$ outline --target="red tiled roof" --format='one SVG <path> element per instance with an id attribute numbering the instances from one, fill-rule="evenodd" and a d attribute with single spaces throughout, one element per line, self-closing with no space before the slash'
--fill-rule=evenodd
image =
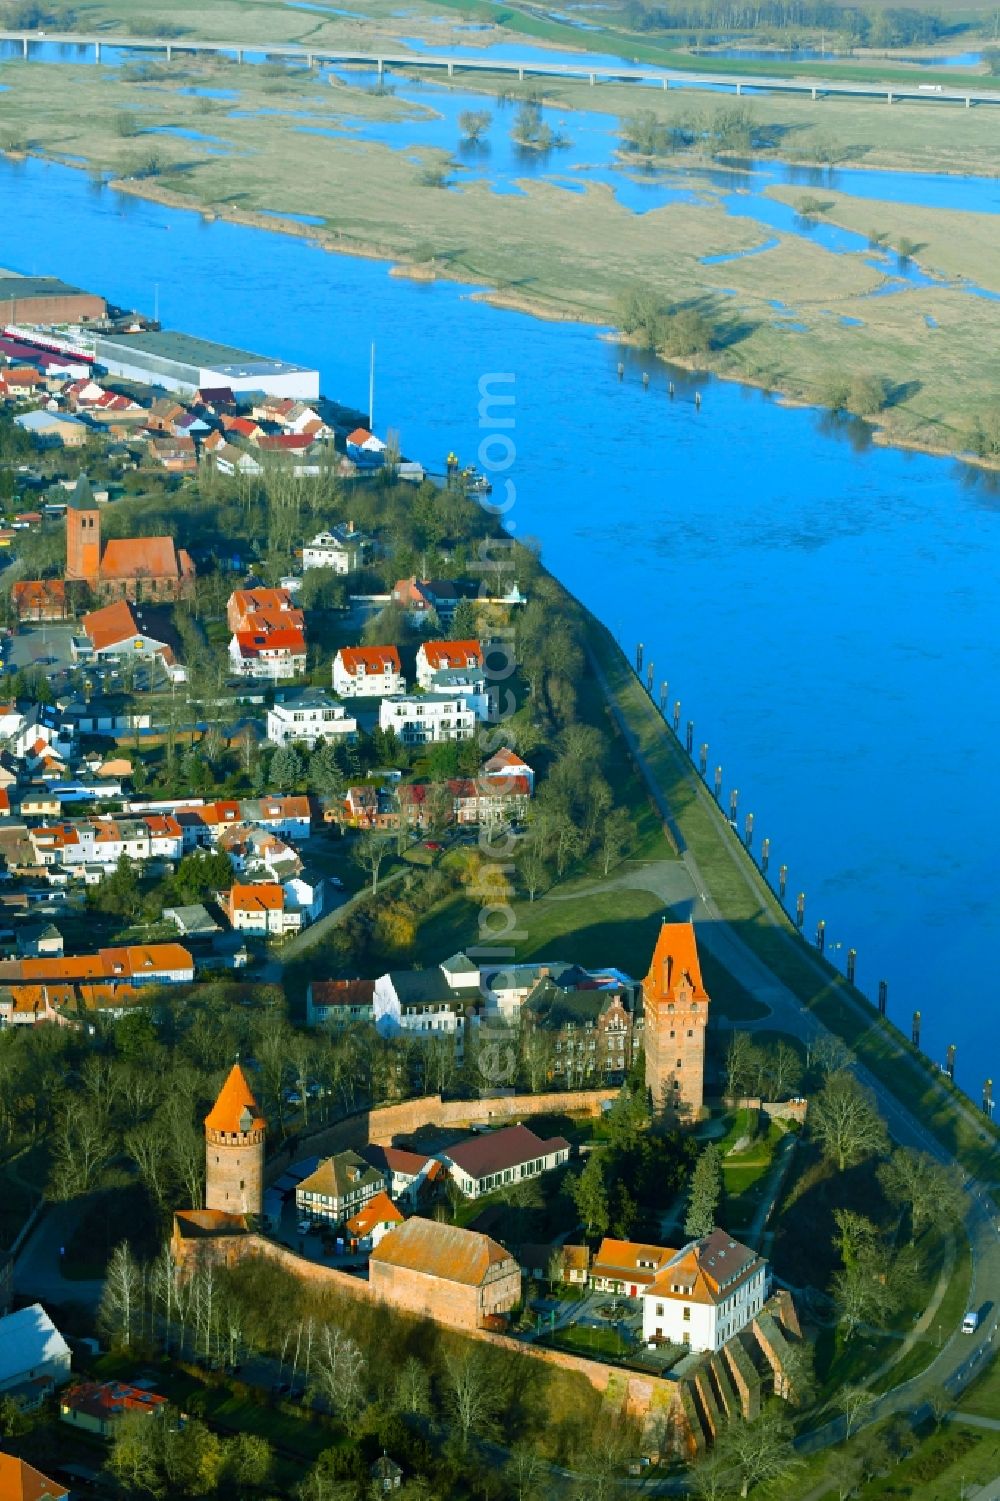
<path id="1" fill-rule="evenodd" d="M 237 1062 L 232 1068 L 215 1102 L 204 1123 L 207 1128 L 230 1134 L 237 1134 L 253 1130 L 262 1130 L 266 1128 L 266 1123 L 241 1066 Z"/>
<path id="2" fill-rule="evenodd" d="M 64 1501 L 68 1494 L 66 1486 L 49 1479 L 25 1461 L 8 1454 L 0 1453 L 0 1501 Z"/>
<path id="3" fill-rule="evenodd" d="M 472 1178 L 478 1179 L 569 1147 L 569 1143 L 561 1137 L 544 1140 L 539 1138 L 525 1125 L 516 1125 L 473 1137 L 446 1150 L 445 1155 Z"/>
<path id="4" fill-rule="evenodd" d="M 276 883 L 263 882 L 254 884 L 246 884 L 234 883 L 227 894 L 227 902 L 231 911 L 282 911 L 284 906 L 284 893 L 282 887 Z"/>
<path id="5" fill-rule="evenodd" d="M 371 647 L 342 647 L 339 653 L 343 666 L 348 673 L 354 674 L 360 671 L 364 674 L 381 675 L 385 672 L 400 674 L 401 668 L 399 654 L 395 645 Z"/>
<path id="6" fill-rule="evenodd" d="M 346 1222 L 346 1228 L 349 1234 L 362 1238 L 367 1237 L 376 1226 L 383 1223 L 402 1224 L 405 1218 L 386 1192 L 382 1191 Z"/>
<path id="7" fill-rule="evenodd" d="M 460 641 L 448 641 L 426 642 L 422 647 L 428 665 L 432 670 L 459 669 L 468 666 L 471 659 L 475 666 L 483 667 L 483 655 L 479 642 L 475 640 L 462 640 Z"/>
<path id="8" fill-rule="evenodd" d="M 370 1260 L 372 1265 L 382 1264 L 401 1267 L 460 1284 L 478 1286 L 483 1284 L 491 1267 L 510 1263 L 513 1268 L 513 1259 L 503 1246 L 485 1235 L 441 1222 L 414 1217 L 388 1233 L 372 1253 Z"/>
<path id="9" fill-rule="evenodd" d="M 106 544 L 100 570 L 104 579 L 162 578 L 177 579 L 180 573 L 175 545 L 172 537 L 112 538 Z"/>
<path id="10" fill-rule="evenodd" d="M 279 652 L 291 655 L 303 655 L 307 649 L 304 635 L 301 629 L 287 628 L 260 632 L 245 630 L 237 631 L 236 638 L 241 654 L 251 656 L 264 652 Z"/>

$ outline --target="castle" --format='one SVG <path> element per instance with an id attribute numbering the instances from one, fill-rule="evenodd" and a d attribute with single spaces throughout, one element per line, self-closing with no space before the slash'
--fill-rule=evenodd
<path id="1" fill-rule="evenodd" d="M 248 1236 L 263 1207 L 266 1121 L 239 1063 L 234 1064 L 204 1124 L 206 1174 L 205 1209 L 178 1210 L 175 1214 L 175 1259 L 182 1260 L 188 1243 L 211 1238 Z"/>
<path id="2" fill-rule="evenodd" d="M 662 923 L 648 973 L 643 983 L 644 1017 L 645 1081 L 655 1110 L 662 1110 L 683 1121 L 694 1122 L 703 1108 L 704 1086 L 705 1037 L 710 1000 L 703 984 L 693 922 Z"/>
<path id="3" fill-rule="evenodd" d="M 100 598 L 140 600 L 176 600 L 190 591 L 195 577 L 194 563 L 187 552 L 176 548 L 173 539 L 167 536 L 109 539 L 102 552 L 100 514 L 91 489 L 85 477 L 81 476 L 66 509 L 66 582 L 84 583 Z"/>

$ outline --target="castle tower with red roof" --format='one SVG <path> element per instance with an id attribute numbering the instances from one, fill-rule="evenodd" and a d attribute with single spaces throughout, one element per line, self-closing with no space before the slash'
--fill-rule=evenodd
<path id="1" fill-rule="evenodd" d="M 702 980 L 693 922 L 662 923 L 649 971 L 643 983 L 644 1020 L 645 1078 L 655 1108 L 685 1121 L 696 1121 L 703 1106 L 705 1037 L 710 1001 Z"/>
<path id="2" fill-rule="evenodd" d="M 237 1063 L 232 1068 L 205 1122 L 206 1150 L 205 1209 L 260 1217 L 263 1201 L 264 1150 L 266 1123 L 241 1066 Z"/>

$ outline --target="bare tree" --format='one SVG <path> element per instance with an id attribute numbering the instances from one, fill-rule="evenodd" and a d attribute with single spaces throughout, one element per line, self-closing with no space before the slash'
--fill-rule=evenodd
<path id="1" fill-rule="evenodd" d="M 135 1163 L 145 1184 L 156 1204 L 161 1207 L 167 1202 L 169 1183 L 169 1161 L 163 1150 L 162 1131 L 156 1122 L 148 1121 L 136 1126 L 126 1133 L 124 1142 L 126 1150 Z"/>
<path id="2" fill-rule="evenodd" d="M 414 1415 L 429 1415 L 431 1408 L 431 1392 L 430 1377 L 423 1363 L 415 1357 L 411 1356 L 405 1362 L 399 1373 L 395 1389 L 395 1404 L 400 1411 Z"/>
<path id="3" fill-rule="evenodd" d="M 467 1449 L 471 1432 L 487 1424 L 496 1411 L 498 1396 L 492 1380 L 485 1352 L 479 1349 L 465 1348 L 461 1354 L 449 1353 L 445 1358 L 445 1384 L 460 1433 L 463 1449 Z"/>
<path id="4" fill-rule="evenodd" d="M 138 1330 L 142 1307 L 143 1281 L 140 1268 L 133 1256 L 128 1242 L 122 1242 L 114 1250 L 108 1265 L 104 1289 L 98 1313 L 98 1326 L 118 1347 L 129 1349 Z"/>
<path id="5" fill-rule="evenodd" d="M 845 1438 L 849 1440 L 853 1433 L 863 1422 L 875 1404 L 875 1396 L 861 1385 L 847 1384 L 838 1393 L 838 1404 L 845 1418 Z"/>
<path id="6" fill-rule="evenodd" d="M 839 1072 L 831 1075 L 813 1103 L 809 1118 L 810 1130 L 819 1142 L 824 1154 L 841 1172 L 873 1155 L 882 1155 L 888 1148 L 888 1138 L 884 1122 L 879 1114 L 873 1095 L 862 1087 L 850 1074 Z"/>
<path id="7" fill-rule="evenodd" d="M 99 1173 L 111 1157 L 114 1145 L 106 1115 L 89 1099 L 85 1097 L 63 1106 L 57 1117 L 52 1143 L 52 1167 L 50 1191 L 54 1198 L 67 1199 L 86 1192 L 95 1186 Z"/>
<path id="8" fill-rule="evenodd" d="M 725 1432 L 717 1446 L 735 1470 L 740 1486 L 740 1495 L 745 1498 L 756 1485 L 769 1486 L 802 1466 L 792 1447 L 790 1426 L 783 1415 L 770 1406 L 764 1409 L 753 1422 L 737 1420 Z"/>
<path id="9" fill-rule="evenodd" d="M 950 1227 L 962 1222 L 965 1210 L 965 1200 L 960 1171 L 957 1167 L 938 1163 L 928 1154 L 908 1148 L 901 1148 L 894 1151 L 887 1161 L 880 1166 L 878 1176 L 883 1189 L 890 1201 L 909 1210 L 911 1225 L 911 1243 L 928 1226 Z"/>
<path id="10" fill-rule="evenodd" d="M 377 893 L 380 869 L 389 851 L 389 841 L 384 835 L 373 832 L 362 833 L 356 842 L 351 855 L 356 863 L 370 875 L 373 894 Z"/>
<path id="11" fill-rule="evenodd" d="M 617 863 L 625 857 L 636 842 L 637 833 L 635 825 L 624 808 L 613 808 L 608 814 L 603 824 L 600 843 L 603 874 L 607 876 L 612 865 Z"/>
<path id="12" fill-rule="evenodd" d="M 312 1386 L 329 1404 L 334 1413 L 347 1422 L 356 1415 L 364 1400 L 364 1380 L 366 1365 L 362 1352 L 356 1342 L 336 1327 L 328 1324 L 320 1327 L 312 1367 Z"/>

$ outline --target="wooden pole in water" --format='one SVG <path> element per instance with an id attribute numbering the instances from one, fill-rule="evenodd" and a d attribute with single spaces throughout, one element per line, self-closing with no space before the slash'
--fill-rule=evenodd
<path id="1" fill-rule="evenodd" d="M 647 671 L 647 691 L 652 698 L 654 675 L 654 663 L 652 659 L 648 662 Z"/>
<path id="2" fill-rule="evenodd" d="M 693 745 L 694 725 L 693 721 L 689 720 L 686 727 L 685 748 L 689 757 L 691 757 L 693 752 Z"/>
<path id="3" fill-rule="evenodd" d="M 817 925 L 816 940 L 816 945 L 821 955 L 824 951 L 825 945 L 825 920 L 820 920 Z"/>
<path id="4" fill-rule="evenodd" d="M 721 765 L 717 765 L 715 769 L 714 778 L 714 794 L 717 802 L 720 800 L 721 794 L 723 774 L 723 769 Z"/>
<path id="5" fill-rule="evenodd" d="M 674 704 L 673 717 L 673 725 L 674 733 L 677 734 L 679 730 L 681 704 L 681 700 L 676 700 Z"/>
<path id="6" fill-rule="evenodd" d="M 668 382 L 668 395 L 670 399 L 673 399 L 675 394 L 675 388 L 674 383 L 672 380 Z"/>
<path id="7" fill-rule="evenodd" d="M 946 1064 L 946 1070 L 950 1078 L 954 1083 L 955 1063 L 956 1053 L 957 1049 L 955 1044 L 950 1044 L 947 1049 Z"/>
<path id="8" fill-rule="evenodd" d="M 911 1038 L 914 1047 L 919 1049 L 920 1045 L 921 1017 L 921 1012 L 918 1010 L 914 1010 L 912 1019 Z"/>
<path id="9" fill-rule="evenodd" d="M 699 770 L 703 780 L 706 776 L 707 772 L 707 766 L 708 752 L 709 748 L 708 743 L 703 743 L 700 748 L 699 759 Z"/>
<path id="10" fill-rule="evenodd" d="M 881 979 L 878 984 L 878 1004 L 879 1014 L 884 1017 L 887 1015 L 887 996 L 888 988 L 886 980 Z"/>
<path id="11" fill-rule="evenodd" d="M 737 812 L 739 794 L 738 789 L 732 789 L 730 795 L 729 810 L 730 822 L 735 821 Z"/>
<path id="12" fill-rule="evenodd" d="M 848 950 L 847 961 L 847 978 L 849 983 L 853 985 L 855 981 L 857 951 L 852 948 Z"/>
<path id="13" fill-rule="evenodd" d="M 753 840 L 754 816 L 753 811 L 747 814 L 745 822 L 744 840 L 747 850 L 751 849 Z"/>
<path id="14" fill-rule="evenodd" d="M 783 903 L 786 893 L 788 869 L 787 865 L 783 864 L 779 870 L 779 898 Z"/>
<path id="15" fill-rule="evenodd" d="M 636 649 L 636 675 L 641 678 L 644 646 L 642 642 L 639 642 Z"/>
<path id="16" fill-rule="evenodd" d="M 624 366 L 623 362 L 619 362 L 617 366 L 617 375 L 620 382 L 623 378 L 624 374 Z"/>
<path id="17" fill-rule="evenodd" d="M 992 1078 L 988 1078 L 984 1081 L 982 1109 L 984 1114 L 991 1118 L 993 1113 L 992 1082 Z"/>
<path id="18" fill-rule="evenodd" d="M 796 926 L 801 930 L 804 924 L 805 902 L 805 892 L 800 892 L 797 897 L 796 906 Z"/>
<path id="19" fill-rule="evenodd" d="M 762 843 L 761 860 L 761 866 L 762 872 L 766 875 L 768 870 L 770 850 L 770 842 L 769 838 L 765 838 Z"/>
<path id="20" fill-rule="evenodd" d="M 643 372 L 642 378 L 642 382 L 644 389 L 648 389 L 650 380 L 649 374 L 647 372 Z"/>
<path id="21" fill-rule="evenodd" d="M 701 403 L 701 393 L 696 391 L 694 401 L 696 409 L 700 409 Z"/>

